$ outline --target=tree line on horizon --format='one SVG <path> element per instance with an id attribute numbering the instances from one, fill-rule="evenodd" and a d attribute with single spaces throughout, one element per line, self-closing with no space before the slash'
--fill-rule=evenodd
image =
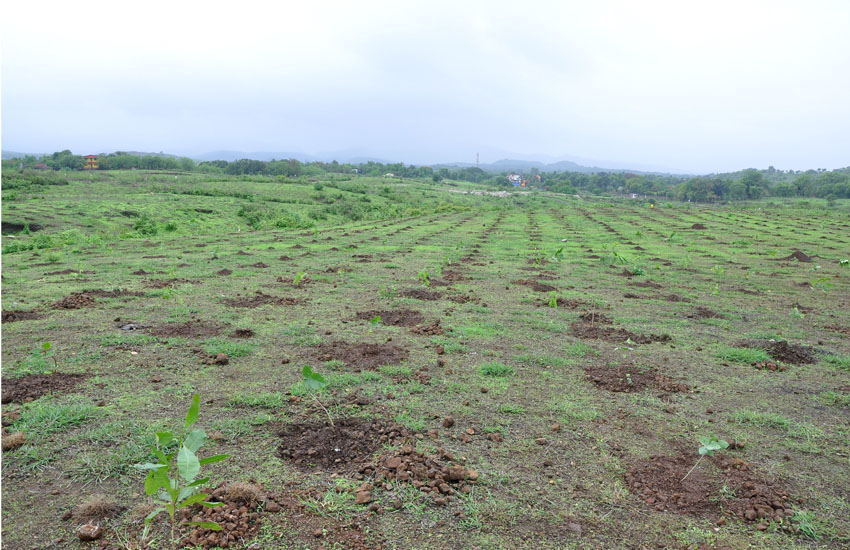
<path id="1" fill-rule="evenodd" d="M 626 172 L 540 172 L 534 167 L 525 176 L 533 187 L 565 194 L 632 194 L 686 201 L 705 202 L 748 200 L 766 197 L 813 197 L 831 199 L 850 198 L 850 167 L 834 170 L 782 171 L 771 166 L 765 170 L 749 169 L 739 172 L 702 176 L 686 176 L 662 174 L 638 174 Z M 400 178 L 425 178 L 436 182 L 456 180 L 508 188 L 512 186 L 506 177 L 508 173 L 494 174 L 475 167 L 454 168 L 406 165 L 402 163 L 381 163 L 372 161 L 360 164 L 315 161 L 306 163 L 293 159 L 262 161 L 247 159 L 232 161 L 221 160 L 197 162 L 187 157 L 140 155 L 120 151 L 98 156 L 98 170 L 159 170 L 242 176 L 263 176 L 293 178 L 314 178 L 329 174 L 378 177 L 390 175 Z M 3 170 L 22 169 L 83 170 L 86 164 L 84 157 L 65 150 L 41 157 L 29 156 L 3 161 Z"/>

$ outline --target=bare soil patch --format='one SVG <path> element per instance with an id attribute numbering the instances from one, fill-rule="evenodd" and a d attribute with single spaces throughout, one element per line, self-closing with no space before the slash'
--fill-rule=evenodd
<path id="1" fill-rule="evenodd" d="M 628 340 L 635 344 L 648 344 L 656 342 L 666 343 L 672 340 L 670 336 L 666 334 L 656 335 L 652 334 L 648 335 L 638 334 L 629 331 L 623 328 L 616 327 L 595 325 L 587 322 L 576 322 L 571 325 L 571 330 L 572 334 L 580 338 L 587 339 L 598 339 L 615 343 L 622 343 Z"/>
<path id="2" fill-rule="evenodd" d="M 813 261 L 813 257 L 806 254 L 799 250 L 796 250 L 789 255 L 785 257 L 776 259 L 776 261 L 787 261 L 796 260 L 805 263 L 809 263 Z"/>
<path id="3" fill-rule="evenodd" d="M 694 223 L 693 225 L 688 228 L 688 229 L 695 230 L 704 230 L 708 228 L 704 225 L 700 223 Z"/>
<path id="4" fill-rule="evenodd" d="M 232 333 L 232 337 L 237 338 L 252 338 L 255 334 L 252 329 L 237 329 Z"/>
<path id="5" fill-rule="evenodd" d="M 655 456 L 635 462 L 624 477 L 632 492 L 638 495 L 648 505 L 659 511 L 669 511 L 717 520 L 724 514 L 749 522 L 775 521 L 793 515 L 787 491 L 755 475 L 746 461 L 726 454 L 718 455 L 705 460 L 682 482 L 697 460 L 692 453 L 678 456 Z"/>
<path id="6" fill-rule="evenodd" d="M 767 342 L 763 343 L 758 347 L 763 347 L 774 360 L 795 365 L 810 364 L 816 362 L 817 358 L 812 348 L 800 345 L 789 344 L 785 341 L 779 341 L 775 342 Z"/>
<path id="7" fill-rule="evenodd" d="M 21 403 L 33 400 L 49 393 L 70 393 L 81 382 L 89 376 L 85 374 L 75 374 L 54 373 L 50 374 L 35 374 L 13 379 L 2 379 L 2 404 L 14 402 Z"/>
<path id="8" fill-rule="evenodd" d="M 79 309 L 94 306 L 96 302 L 92 296 L 86 293 L 74 293 L 54 303 L 52 307 L 55 309 Z"/>
<path id="9" fill-rule="evenodd" d="M 707 308 L 703 306 L 697 306 L 694 310 L 686 316 L 691 319 L 723 318 L 725 318 L 724 316 Z"/>
<path id="10" fill-rule="evenodd" d="M 124 289 L 117 289 L 109 291 L 96 289 L 89 289 L 82 292 L 87 295 L 102 298 L 111 298 L 134 297 L 141 297 L 145 296 L 145 292 L 131 291 Z"/>
<path id="11" fill-rule="evenodd" d="M 170 279 L 152 279 L 143 283 L 146 288 L 161 289 L 174 286 L 174 285 L 186 283 L 191 283 L 192 281 L 182 278 L 174 278 Z"/>
<path id="12" fill-rule="evenodd" d="M 36 320 L 44 318 L 45 316 L 36 312 L 32 311 L 8 310 L 2 310 L 2 323 L 32 320 Z"/>
<path id="13" fill-rule="evenodd" d="M 441 335 L 444 333 L 444 329 L 440 325 L 440 321 L 438 320 L 430 324 L 424 325 L 414 326 L 411 330 L 412 333 L 420 335 L 434 336 L 435 335 Z"/>
<path id="14" fill-rule="evenodd" d="M 317 359 L 323 361 L 338 360 L 355 369 L 365 369 L 372 370 L 383 365 L 397 364 L 405 360 L 408 356 L 408 351 L 403 348 L 389 344 L 379 344 L 361 343 L 353 344 L 342 341 L 337 341 L 332 343 L 319 345 L 316 349 Z"/>
<path id="15" fill-rule="evenodd" d="M 688 392 L 689 386 L 677 382 L 673 379 L 655 371 L 642 372 L 632 367 L 624 366 L 618 368 L 601 366 L 603 367 L 593 367 L 586 369 L 587 379 L 595 385 L 608 391 L 629 393 L 642 391 L 648 387 L 668 393 Z"/>
<path id="16" fill-rule="evenodd" d="M 664 287 L 659 284 L 652 281 L 641 281 L 629 283 L 630 286 L 641 288 L 645 288 L 660 289 Z"/>
<path id="17" fill-rule="evenodd" d="M 190 320 L 184 323 L 173 323 L 161 325 L 150 329 L 150 334 L 160 337 L 174 337 L 197 338 L 211 337 L 220 334 L 223 328 L 223 325 L 197 320 Z"/>
<path id="18" fill-rule="evenodd" d="M 383 311 L 373 310 L 358 312 L 355 317 L 360 320 L 371 320 L 380 315 L 380 320 L 381 324 L 392 326 L 405 326 L 410 327 L 424 322 L 424 317 L 420 312 L 413 310 L 387 310 Z"/>
<path id="19" fill-rule="evenodd" d="M 393 444 L 400 443 L 412 438 L 412 434 L 403 426 L 381 420 L 370 420 L 359 418 L 344 418 L 336 420 L 332 427 L 328 422 L 318 423 L 292 424 L 285 427 L 279 432 L 280 442 L 278 454 L 300 470 L 307 472 L 313 472 L 319 469 L 336 473 L 357 473 L 365 463 L 371 462 L 374 454 L 386 443 Z"/>
<path id="20" fill-rule="evenodd" d="M 86 270 L 75 270 L 70 268 L 62 270 L 44 273 L 45 276 L 65 275 L 74 274 L 94 274 L 94 271 Z"/>
<path id="21" fill-rule="evenodd" d="M 223 269 L 215 273 L 218 275 L 221 276 L 228 276 L 232 274 L 232 270 L 227 269 Z"/>
<path id="22" fill-rule="evenodd" d="M 402 291 L 401 296 L 409 297 L 425 301 L 434 301 L 442 299 L 442 293 L 434 291 L 430 291 L 422 289 L 409 289 Z"/>
<path id="23" fill-rule="evenodd" d="M 281 297 L 264 294 L 258 290 L 255 295 L 249 297 L 229 298 L 225 299 L 224 303 L 231 307 L 237 307 L 254 308 L 266 305 L 287 306 L 302 304 L 305 300 L 301 298 Z"/>
<path id="24" fill-rule="evenodd" d="M 530 287 L 533 290 L 539 292 L 550 292 L 557 291 L 557 288 L 551 285 L 541 283 L 538 281 L 531 279 L 520 279 L 518 280 L 512 281 L 513 284 Z"/>

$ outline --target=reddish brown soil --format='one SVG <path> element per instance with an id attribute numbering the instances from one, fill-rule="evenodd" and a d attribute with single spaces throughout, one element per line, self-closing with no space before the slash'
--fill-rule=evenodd
<path id="1" fill-rule="evenodd" d="M 441 276 L 443 280 L 451 282 L 458 282 L 470 280 L 468 278 L 458 271 L 452 270 L 443 270 Z"/>
<path id="2" fill-rule="evenodd" d="M 454 294 L 456 295 L 451 295 L 447 297 L 448 300 L 455 303 L 462 304 L 471 302 L 476 303 L 481 300 L 476 296 L 460 294 Z"/>
<path id="3" fill-rule="evenodd" d="M 415 334 L 422 335 L 432 336 L 437 335 L 441 335 L 444 333 L 444 329 L 440 325 L 440 321 L 438 320 L 433 323 L 426 325 L 421 325 L 411 328 L 411 332 Z"/>
<path id="4" fill-rule="evenodd" d="M 402 296 L 409 297 L 425 301 L 434 301 L 442 299 L 442 293 L 438 292 L 421 289 L 408 289 L 401 293 Z"/>
<path id="5" fill-rule="evenodd" d="M 531 279 L 520 279 L 511 282 L 517 285 L 527 286 L 538 292 L 552 292 L 557 290 L 557 288 L 553 286 L 541 283 L 538 281 Z"/>
<path id="6" fill-rule="evenodd" d="M 594 324 L 613 324 L 613 318 L 597 312 L 586 312 L 579 315 L 579 319 L 584 322 Z"/>
<path id="7" fill-rule="evenodd" d="M 139 297 L 145 296 L 145 292 L 131 291 L 123 289 L 117 289 L 109 291 L 96 289 L 90 289 L 88 290 L 84 290 L 83 293 L 91 296 L 103 298 Z"/>
<path id="8" fill-rule="evenodd" d="M 800 345 L 789 344 L 785 341 L 743 341 L 738 344 L 744 347 L 757 348 L 765 350 L 775 361 L 796 365 L 810 364 L 816 362 L 817 358 L 812 348 Z"/>
<path id="9" fill-rule="evenodd" d="M 236 329 L 232 335 L 232 337 L 237 338 L 252 338 L 255 334 L 252 329 Z"/>
<path id="10" fill-rule="evenodd" d="M 699 223 L 696 223 L 689 227 L 689 229 L 696 230 L 704 230 L 708 228 L 704 225 Z"/>
<path id="11" fill-rule="evenodd" d="M 718 520 L 722 513 L 749 522 L 779 520 L 792 514 L 790 502 L 786 491 L 756 476 L 747 462 L 724 453 L 704 460 L 686 479 L 682 480 L 699 458 L 695 453 L 677 456 L 655 456 L 635 462 L 625 476 L 626 483 L 645 503 L 659 511 L 670 511 Z M 734 496 L 727 498 L 721 491 L 724 485 Z"/>
<path id="12" fill-rule="evenodd" d="M 279 257 L 278 260 L 283 261 L 290 261 L 294 260 L 294 258 L 290 256 L 286 255 L 283 255 Z"/>
<path id="13" fill-rule="evenodd" d="M 822 327 L 835 332 L 836 332 L 850 336 L 850 326 L 829 325 Z M 4 313 L 4 323 L 5 321 L 5 311 Z"/>
<path id="14" fill-rule="evenodd" d="M 186 541 L 195 547 L 207 548 L 226 548 L 230 546 L 238 546 L 242 541 L 254 537 L 259 531 L 261 520 L 261 515 L 257 502 L 231 501 L 224 501 L 222 506 L 211 508 L 195 505 L 191 509 L 180 512 L 181 518 L 187 521 L 215 521 L 222 527 L 222 531 L 214 531 L 198 527 L 192 529 L 186 536 Z M 215 496 L 211 501 L 220 502 Z"/>
<path id="15" fill-rule="evenodd" d="M 70 393 L 81 382 L 88 378 L 86 374 L 79 374 L 51 373 L 53 374 L 35 374 L 13 379 L 2 379 L 2 404 L 14 402 L 20 403 L 30 401 L 49 393 Z"/>
<path id="16" fill-rule="evenodd" d="M 796 250 L 788 256 L 781 258 L 776 259 L 776 261 L 785 261 L 796 260 L 800 262 L 808 263 L 813 261 L 813 258 L 798 250 Z"/>
<path id="17" fill-rule="evenodd" d="M 386 311 L 370 310 L 372 311 L 359 312 L 355 315 L 357 319 L 368 321 L 380 315 L 380 323 L 389 326 L 403 326 L 410 327 L 421 323 L 425 320 L 423 315 L 419 312 L 414 310 L 392 310 Z"/>
<path id="18" fill-rule="evenodd" d="M 403 361 L 409 356 L 406 349 L 388 344 L 377 344 L 361 343 L 353 344 L 341 341 L 337 341 L 330 344 L 323 344 L 316 347 L 317 360 L 322 361 L 338 360 L 358 370 L 363 369 L 373 370 L 380 366 L 397 364 Z"/>
<path id="19" fill-rule="evenodd" d="M 250 297 L 230 298 L 224 300 L 225 304 L 231 307 L 237 307 L 254 308 L 266 305 L 275 305 L 279 306 L 284 305 L 289 306 L 304 303 L 304 299 L 299 298 L 281 297 L 273 296 L 265 294 L 258 290 L 256 294 Z"/>
<path id="20" fill-rule="evenodd" d="M 780 371 L 785 371 L 786 367 L 783 365 L 775 362 L 769 361 L 765 361 L 763 362 L 755 362 L 751 364 L 754 367 L 759 370 Z"/>
<path id="21" fill-rule="evenodd" d="M 44 315 L 31 311 L 11 310 L 13 311 L 2 310 L 2 323 L 23 321 L 32 320 L 36 320 L 44 318 Z"/>
<path id="22" fill-rule="evenodd" d="M 356 473 L 367 463 L 371 461 L 375 452 L 381 449 L 384 443 L 395 444 L 404 443 L 412 438 L 412 434 L 403 426 L 380 420 L 369 420 L 361 418 L 344 418 L 335 420 L 332 427 L 328 422 L 288 425 L 278 434 L 280 438 L 279 455 L 293 464 L 299 470 L 310 472 L 321 470 L 338 473 Z"/>
<path id="23" fill-rule="evenodd" d="M 562 308 L 570 310 L 573 310 L 585 307 L 588 305 L 587 303 L 577 300 L 562 298 L 557 298 L 557 304 L 558 308 Z M 549 307 L 549 303 L 547 299 L 546 301 L 540 303 L 539 306 L 544 306 Z"/>
<path id="24" fill-rule="evenodd" d="M 705 307 L 701 306 L 697 306 L 694 311 L 688 314 L 687 317 L 691 319 L 721 318 L 725 318 L 724 316 Z"/>
<path id="25" fill-rule="evenodd" d="M 232 274 L 232 271 L 228 269 L 223 269 L 215 273 L 218 275 L 221 276 L 228 276 Z"/>
<path id="26" fill-rule="evenodd" d="M 652 281 L 641 281 L 637 282 L 629 283 L 630 286 L 642 288 L 647 288 L 660 289 L 664 287 L 659 284 Z"/>
<path id="27" fill-rule="evenodd" d="M 656 335 L 644 335 L 633 333 L 623 328 L 606 326 L 595 325 L 585 322 L 576 322 L 571 325 L 571 330 L 572 334 L 580 338 L 587 339 L 599 339 L 616 343 L 623 343 L 630 339 L 633 344 L 647 344 L 655 342 L 671 342 L 670 336 L 666 334 Z"/>
<path id="28" fill-rule="evenodd" d="M 88 294 L 84 293 L 74 293 L 53 304 L 53 309 L 79 309 L 94 306 L 95 302 L 94 298 Z"/>
<path id="29" fill-rule="evenodd" d="M 174 323 L 166 324 L 151 328 L 149 331 L 151 335 L 162 337 L 204 338 L 218 335 L 222 329 L 222 325 L 198 320 L 190 320 L 184 323 Z"/>
<path id="30" fill-rule="evenodd" d="M 628 366 L 618 367 L 593 367 L 586 369 L 587 379 L 598 387 L 614 392 L 622 392 L 629 393 L 641 391 L 647 387 L 669 393 L 687 392 L 690 388 L 686 385 L 678 383 L 673 379 L 654 371 L 642 372 Z"/>

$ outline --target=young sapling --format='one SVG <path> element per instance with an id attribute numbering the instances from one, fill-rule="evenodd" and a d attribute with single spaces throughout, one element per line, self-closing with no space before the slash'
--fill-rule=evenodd
<path id="1" fill-rule="evenodd" d="M 313 371 L 309 365 L 305 365 L 302 370 L 302 376 L 305 387 L 317 404 L 324 410 L 328 417 L 332 428 L 334 425 L 331 414 L 318 398 L 316 393 L 324 390 L 328 385 L 328 383 L 323 376 L 318 373 Z"/>
<path id="2" fill-rule="evenodd" d="M 715 436 L 699 436 L 700 447 L 699 450 L 700 457 L 696 463 L 681 480 L 682 483 L 698 465 L 704 457 L 706 455 L 713 456 L 714 452 L 727 449 L 729 445 L 727 441 L 719 439 Z"/>

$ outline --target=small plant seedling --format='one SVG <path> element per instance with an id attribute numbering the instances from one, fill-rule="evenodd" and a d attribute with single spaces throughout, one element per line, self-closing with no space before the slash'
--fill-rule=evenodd
<path id="1" fill-rule="evenodd" d="M 803 318 L 806 316 L 802 313 L 801 313 L 797 306 L 796 307 L 795 305 L 790 314 L 791 318 L 796 318 L 798 319 Z"/>
<path id="2" fill-rule="evenodd" d="M 328 417 L 332 428 L 334 425 L 331 414 L 318 398 L 315 394 L 322 391 L 328 386 L 328 383 L 324 377 L 318 373 L 313 371 L 309 365 L 305 365 L 302 370 L 303 381 L 306 389 L 319 406 L 324 410 Z"/>
<path id="3" fill-rule="evenodd" d="M 822 278 L 814 279 L 811 283 L 812 289 L 819 289 L 825 293 L 834 286 L 831 282 L 831 278 L 826 278 Z"/>
<path id="4" fill-rule="evenodd" d="M 296 286 L 300 285 L 300 284 L 306 275 L 306 272 L 300 272 L 296 274 L 296 275 L 293 279 L 293 285 Z"/>
<path id="5" fill-rule="evenodd" d="M 430 274 L 427 272 L 423 271 L 418 274 L 418 277 L 424 286 L 430 286 L 431 282 L 430 281 Z"/>
<path id="6" fill-rule="evenodd" d="M 730 446 L 726 440 L 719 439 L 715 436 L 700 436 L 699 441 L 701 445 L 698 450 L 700 457 L 696 463 L 682 479 L 682 483 L 698 465 L 706 455 L 713 456 L 715 451 L 724 450 Z"/>
<path id="7" fill-rule="evenodd" d="M 369 322 L 374 326 L 380 324 L 382 321 L 381 316 L 379 315 L 375 315 Z"/>
<path id="8" fill-rule="evenodd" d="M 557 292 L 555 291 L 551 291 L 549 297 L 548 306 L 552 308 L 557 308 L 558 303 L 557 298 Z"/>
<path id="9" fill-rule="evenodd" d="M 564 247 L 561 247 L 551 256 L 551 260 L 555 262 L 560 262 L 564 260 L 564 252 L 563 254 Z"/>
<path id="10" fill-rule="evenodd" d="M 42 353 L 45 357 L 49 357 L 53 360 L 55 369 L 58 369 L 58 364 L 54 354 L 50 352 L 52 346 L 50 342 L 46 342 L 42 344 Z"/>
<path id="11" fill-rule="evenodd" d="M 199 413 L 200 395 L 196 393 L 193 397 L 185 421 L 183 429 L 176 435 L 169 432 L 156 432 L 156 445 L 152 448 L 154 455 L 159 459 L 157 463 L 134 464 L 135 468 L 148 471 L 144 486 L 147 495 L 155 496 L 156 508 L 145 519 L 145 527 L 142 537 L 146 539 L 152 520 L 161 513 L 168 511 L 171 524 L 171 547 L 175 550 L 178 541 L 175 534 L 178 510 L 197 503 L 206 507 L 217 507 L 224 503 L 208 502 L 209 494 L 200 492 L 202 486 L 209 482 L 209 476 L 197 480 L 201 466 L 225 460 L 230 455 L 217 455 L 201 459 L 196 454 L 206 440 L 205 430 L 188 430 L 197 421 Z M 206 521 L 192 521 L 185 524 L 198 526 L 212 530 L 221 530 L 221 526 L 216 522 Z M 171 450 L 169 454 L 165 454 L 166 450 Z"/>

